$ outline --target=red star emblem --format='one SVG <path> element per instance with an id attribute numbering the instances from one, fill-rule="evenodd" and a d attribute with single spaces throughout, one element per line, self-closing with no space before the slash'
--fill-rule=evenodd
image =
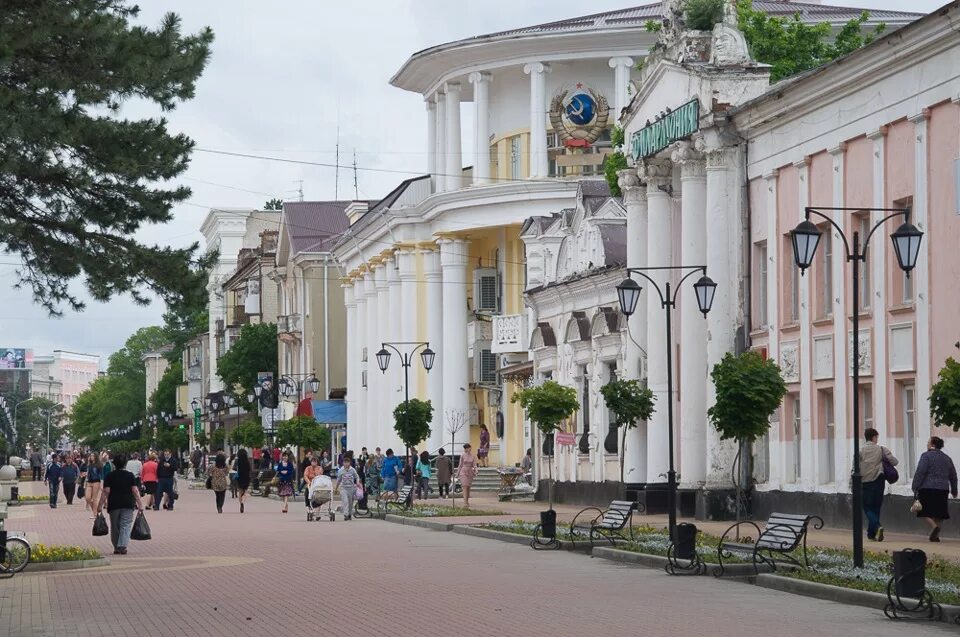
<path id="1" fill-rule="evenodd" d="M 583 84 L 581 83 L 577 83 L 576 86 L 577 89 L 581 89 L 583 88 Z"/>

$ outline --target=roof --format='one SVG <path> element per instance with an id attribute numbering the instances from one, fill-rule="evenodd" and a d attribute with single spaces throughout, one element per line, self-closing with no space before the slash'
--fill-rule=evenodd
<path id="1" fill-rule="evenodd" d="M 418 181 L 426 179 L 430 179 L 431 175 L 427 174 L 409 178 L 402 181 L 395 188 L 379 201 L 374 202 L 372 201 L 368 202 L 369 208 L 353 225 L 351 229 L 355 232 L 363 228 L 380 214 L 386 211 L 400 199 L 400 198 L 412 184 Z M 337 237 L 337 241 L 332 242 L 329 247 L 332 249 L 334 244 L 347 241 L 345 234 L 341 237 Z"/>
<path id="2" fill-rule="evenodd" d="M 283 204 L 284 225 L 290 241 L 291 254 L 326 251 L 348 228 L 350 224 L 344 211 L 351 201 L 318 201 L 314 202 L 287 202 Z"/>

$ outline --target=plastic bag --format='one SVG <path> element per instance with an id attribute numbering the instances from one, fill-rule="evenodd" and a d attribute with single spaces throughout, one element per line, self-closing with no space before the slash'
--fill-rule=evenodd
<path id="1" fill-rule="evenodd" d="M 92 531 L 92 536 L 104 536 L 109 534 L 109 529 L 104 515 L 100 512 L 95 519 Z"/>
<path id="2" fill-rule="evenodd" d="M 150 528 L 142 511 L 139 511 L 133 525 L 130 536 L 132 540 L 150 540 L 152 536 Z"/>

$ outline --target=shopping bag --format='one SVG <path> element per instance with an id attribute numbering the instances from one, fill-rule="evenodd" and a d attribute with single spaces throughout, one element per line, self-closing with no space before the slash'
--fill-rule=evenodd
<path id="1" fill-rule="evenodd" d="M 358 500 L 362 500 L 364 496 L 364 489 L 362 486 L 358 485 L 356 489 L 356 493 L 355 498 Z"/>
<path id="2" fill-rule="evenodd" d="M 109 534 L 109 529 L 105 518 L 101 512 L 95 519 L 92 531 L 92 536 L 104 536 Z"/>
<path id="3" fill-rule="evenodd" d="M 210 489 L 212 489 L 212 477 L 208 476 L 206 479 L 205 484 L 205 488 L 209 490 Z"/>
<path id="4" fill-rule="evenodd" d="M 142 511 L 139 511 L 133 525 L 130 536 L 132 540 L 151 540 L 151 533 L 150 528 Z"/>
<path id="5" fill-rule="evenodd" d="M 85 495 L 85 488 L 83 485 L 79 486 L 76 493 L 76 497 L 79 499 L 83 499 Z"/>

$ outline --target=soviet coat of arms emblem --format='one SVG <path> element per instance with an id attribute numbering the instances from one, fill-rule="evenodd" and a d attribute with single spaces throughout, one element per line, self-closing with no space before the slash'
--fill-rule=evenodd
<path id="1" fill-rule="evenodd" d="M 583 88 L 582 84 L 578 84 L 575 89 L 561 89 L 552 100 L 549 114 L 552 127 L 565 147 L 586 147 L 596 142 L 607 127 L 609 116 L 609 106 L 605 97 L 592 89 Z"/>

